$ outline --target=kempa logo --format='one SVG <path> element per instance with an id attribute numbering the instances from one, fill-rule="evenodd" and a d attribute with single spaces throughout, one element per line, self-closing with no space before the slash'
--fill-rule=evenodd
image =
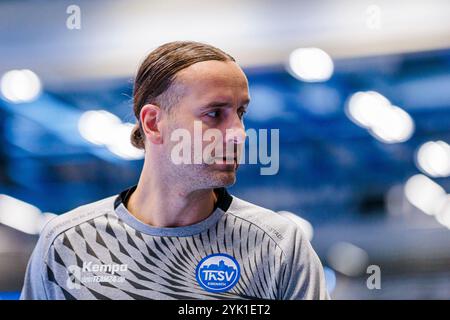
<path id="1" fill-rule="evenodd" d="M 113 275 L 118 272 L 124 272 L 128 271 L 128 265 L 124 264 L 94 264 L 91 262 L 83 262 L 83 265 L 82 272 L 102 272 L 109 273 Z"/>
<path id="2" fill-rule="evenodd" d="M 125 281 L 125 277 L 116 274 L 120 272 L 122 273 L 128 271 L 128 265 L 124 264 L 95 264 L 92 262 L 83 262 L 83 266 L 81 268 L 76 265 L 71 265 L 67 268 L 68 276 L 66 283 L 68 289 L 81 289 L 81 284 L 88 283 L 119 283 Z M 101 275 L 91 275 L 94 273 L 105 273 Z"/>

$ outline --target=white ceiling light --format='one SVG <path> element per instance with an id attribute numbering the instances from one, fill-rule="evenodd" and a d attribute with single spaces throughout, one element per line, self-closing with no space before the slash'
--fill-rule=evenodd
<path id="1" fill-rule="evenodd" d="M 111 142 L 107 144 L 107 148 L 113 153 L 121 158 L 129 160 L 141 159 L 145 156 L 143 150 L 137 148 L 132 145 L 130 139 L 131 134 L 134 124 L 130 123 L 125 123 L 117 126 L 112 137 Z"/>
<path id="2" fill-rule="evenodd" d="M 400 143 L 408 140 L 412 135 L 414 131 L 415 126 L 413 121 L 409 114 L 402 109 L 395 106 L 391 106 L 386 113 L 384 117 L 380 117 L 378 122 L 371 128 L 371 134 L 381 141 L 387 143 Z"/>
<path id="3" fill-rule="evenodd" d="M 98 111 L 88 111 L 82 114 L 78 123 L 79 132 L 84 138 L 94 144 L 104 146 L 118 157 L 129 160 L 137 159 L 141 159 L 145 156 L 143 150 L 137 149 L 131 144 L 130 137 L 134 124 L 128 123 L 122 123 L 118 117 L 107 111 L 102 110 Z"/>
<path id="4" fill-rule="evenodd" d="M 450 194 L 446 194 L 448 195 L 445 198 L 445 200 L 441 201 L 441 205 L 438 207 L 436 215 L 436 220 L 441 224 L 446 227 L 450 229 Z"/>
<path id="5" fill-rule="evenodd" d="M 444 226 L 450 229 L 450 194 L 447 194 L 447 195 L 444 202 L 443 200 L 437 211 L 438 212 L 436 215 L 436 220 Z"/>
<path id="6" fill-rule="evenodd" d="M 446 142 L 442 141 L 430 141 L 423 144 L 418 150 L 416 156 L 416 162 L 418 166 L 422 171 L 430 176 L 435 177 L 446 177 L 450 175 L 450 146 Z"/>
<path id="7" fill-rule="evenodd" d="M 37 98 L 41 91 L 41 82 L 38 76 L 32 71 L 27 69 L 21 70 L 12 70 L 4 74 L 1 80 L 0 84 L 1 92 L 4 98 L 9 101 L 15 103 L 21 103 L 33 101 Z"/>
<path id="8" fill-rule="evenodd" d="M 377 92 L 373 91 L 368 91 L 366 92 L 356 92 L 351 96 L 347 105 L 347 113 L 351 120 L 360 126 L 368 129 L 372 127 L 376 124 L 380 122 L 380 118 L 382 118 L 388 108 L 391 104 L 389 100 L 385 97 Z"/>
<path id="9" fill-rule="evenodd" d="M 101 145 L 105 145 L 110 143 L 114 140 L 115 131 L 118 125 L 121 124 L 121 120 L 113 114 L 107 111 L 103 110 L 97 111 L 88 111 L 83 113 L 80 118 L 78 124 L 79 132 L 85 139 L 94 144 Z"/>
<path id="10" fill-rule="evenodd" d="M 36 207 L 30 204 L 25 202 L 6 195 L 0 194 L 0 223 L 1 223 L 10 227 L 29 234 L 37 234 L 40 232 L 42 215 L 40 210 Z"/>
<path id="11" fill-rule="evenodd" d="M 303 81 L 310 82 L 320 82 L 328 80 L 333 75 L 334 65 L 332 59 L 326 52 L 318 48 L 300 48 L 295 50 L 290 54 L 288 70 L 295 77 Z"/>
<path id="12" fill-rule="evenodd" d="M 442 205 L 446 200 L 446 193 L 444 189 L 436 183 L 426 176 L 421 174 L 417 174 L 410 178 L 408 180 L 405 185 L 405 195 L 408 201 L 413 205 L 425 213 L 429 215 L 434 215 L 438 213 Z"/>
<path id="13" fill-rule="evenodd" d="M 391 105 L 390 101 L 385 97 L 379 93 L 374 91 L 367 91 L 365 92 L 358 92 L 352 95 L 346 105 L 346 114 L 353 122 L 362 127 L 368 129 L 370 134 L 379 140 L 385 143 L 399 143 L 408 140 L 412 135 L 415 128 L 414 121 L 408 113 L 399 107 Z"/>
<path id="14" fill-rule="evenodd" d="M 327 255 L 327 259 L 330 265 L 337 271 L 345 275 L 350 276 L 357 276 L 363 273 L 367 266 L 369 261 L 369 257 L 366 251 L 351 243 L 347 242 L 339 242 L 332 245 L 328 251 Z"/>

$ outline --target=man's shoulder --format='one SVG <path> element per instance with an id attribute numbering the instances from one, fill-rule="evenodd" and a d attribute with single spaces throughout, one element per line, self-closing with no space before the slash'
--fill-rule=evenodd
<path id="1" fill-rule="evenodd" d="M 247 222 L 266 233 L 269 236 L 284 250 L 289 249 L 293 241 L 297 241 L 301 238 L 305 236 L 298 224 L 274 211 L 244 200 L 233 195 L 233 201 L 227 213 L 231 214 L 237 218 Z"/>
<path id="2" fill-rule="evenodd" d="M 50 220 L 41 231 L 39 239 L 39 245 L 44 252 L 45 253 L 55 240 L 59 236 L 70 230 L 75 228 L 80 225 L 98 217 L 102 216 L 114 211 L 114 202 L 117 195 L 115 195 L 77 207 Z"/>

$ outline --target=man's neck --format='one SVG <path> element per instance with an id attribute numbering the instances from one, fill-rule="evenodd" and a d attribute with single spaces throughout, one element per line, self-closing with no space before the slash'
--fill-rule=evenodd
<path id="1" fill-rule="evenodd" d="M 127 204 L 127 208 L 130 213 L 142 222 L 155 227 L 177 227 L 191 225 L 199 222 L 205 219 L 213 212 L 217 196 L 213 189 L 208 189 L 191 191 L 183 190 L 180 186 L 174 185 L 168 186 L 167 184 L 158 182 L 155 175 L 151 176 L 143 170 L 137 187 L 130 197 Z"/>

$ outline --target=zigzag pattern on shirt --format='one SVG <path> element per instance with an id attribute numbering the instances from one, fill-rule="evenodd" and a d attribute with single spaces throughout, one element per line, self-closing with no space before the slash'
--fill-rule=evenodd
<path id="1" fill-rule="evenodd" d="M 187 237 L 164 236 L 153 236 L 139 232 L 123 222 L 115 214 L 109 213 L 88 221 L 59 235 L 55 240 L 48 256 L 47 277 L 66 299 L 279 299 L 280 271 L 282 267 L 282 252 L 273 240 L 262 230 L 253 224 L 230 214 L 225 213 L 215 225 L 202 233 Z M 229 292 L 215 293 L 205 291 L 197 282 L 195 273 L 196 267 L 202 258 L 213 253 L 226 253 L 234 257 L 241 266 L 241 274 L 238 282 Z M 67 270 L 71 265 L 83 269 L 83 263 L 90 261 L 95 264 L 107 265 L 112 264 L 127 265 L 127 272 L 118 271 L 114 274 L 123 278 L 123 282 L 86 282 L 78 281 L 79 287 L 75 289 L 69 288 Z M 105 276 L 100 272 L 92 272 L 89 276 Z"/>

